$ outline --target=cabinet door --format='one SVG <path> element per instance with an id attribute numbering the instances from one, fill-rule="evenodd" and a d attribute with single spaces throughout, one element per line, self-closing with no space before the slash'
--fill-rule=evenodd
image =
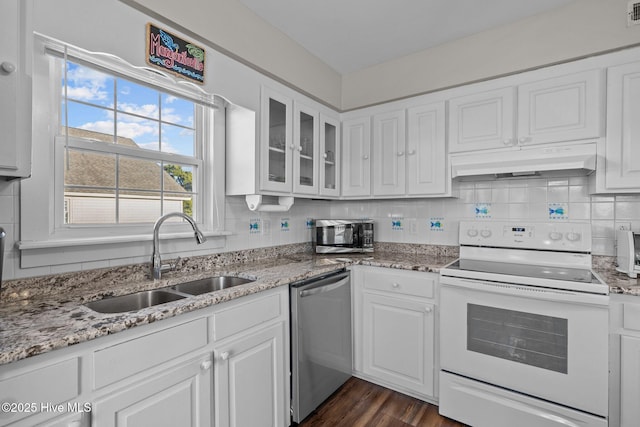
<path id="1" fill-rule="evenodd" d="M 421 301 L 389 297 L 365 292 L 363 298 L 363 320 L 362 325 L 363 341 L 363 373 L 427 396 L 434 396 L 434 306 Z"/>
<path id="2" fill-rule="evenodd" d="M 525 84 L 518 87 L 518 144 L 523 145 L 567 141 L 591 138 L 596 138 L 600 136 L 601 111 L 601 98 L 600 94 L 601 73 L 598 69 Z"/>
<path id="3" fill-rule="evenodd" d="M 292 155 L 295 147 L 292 140 L 292 100 L 263 86 L 262 93 L 261 117 L 260 182 L 261 190 L 291 193 L 292 189 Z"/>
<path id="4" fill-rule="evenodd" d="M 331 196 L 336 197 L 340 195 L 340 163 L 341 157 L 339 131 L 339 121 L 321 114 L 320 117 L 320 159 L 320 195 Z"/>
<path id="5" fill-rule="evenodd" d="M 97 401 L 93 407 L 92 419 L 93 425 L 104 427 L 161 427 L 190 426 L 197 427 L 211 425 L 211 411 L 213 372 L 210 357 L 177 366 L 160 374 L 114 393 L 103 400 Z"/>
<path id="6" fill-rule="evenodd" d="M 408 109 L 407 171 L 407 194 L 412 195 L 441 195 L 447 193 L 448 189 L 447 180 L 446 144 L 445 133 L 445 109 L 443 102 Z"/>
<path id="7" fill-rule="evenodd" d="M 607 122 L 605 162 L 606 163 L 605 182 L 606 189 L 614 189 L 636 191 L 640 191 L 640 67 L 640 62 L 608 68 L 607 107 Z"/>
<path id="8" fill-rule="evenodd" d="M 30 116 L 31 86 L 24 69 L 25 60 L 24 55 L 25 50 L 22 46 L 24 42 L 24 18 L 25 12 L 21 9 L 28 8 L 27 2 L 21 2 L 17 0 L 7 0 L 2 2 L 2 12 L 0 16 L 0 38 L 6 41 L 3 45 L 0 52 L 0 63 L 6 63 L 15 66 L 15 71 L 0 69 L 0 116 L 0 177 L 14 178 L 30 176 L 31 167 L 31 138 L 30 131 L 31 125 Z"/>
<path id="9" fill-rule="evenodd" d="M 243 427 L 281 427 L 289 424 L 289 403 L 285 383 L 289 374 L 285 368 L 284 339 L 284 324 L 280 323 L 216 348 L 215 374 L 217 386 L 215 396 L 216 426 Z"/>
<path id="10" fill-rule="evenodd" d="M 456 152 L 500 148 L 514 144 L 514 89 L 509 87 L 455 98 L 449 101 L 449 152 Z"/>
<path id="11" fill-rule="evenodd" d="M 621 427 L 628 427 L 637 426 L 640 419 L 640 407 L 638 404 L 640 401 L 640 338 L 626 336 L 622 336 L 621 341 Z"/>
<path id="12" fill-rule="evenodd" d="M 387 195 L 405 195 L 406 163 L 405 149 L 406 145 L 405 111 L 401 110 L 374 116 L 374 125 L 373 148 L 373 192 L 374 196 Z"/>
<path id="13" fill-rule="evenodd" d="M 342 125 L 343 129 L 342 148 L 342 196 L 370 196 L 371 192 L 371 186 L 370 182 L 371 176 L 370 152 L 371 122 L 369 117 L 354 119 L 344 121 Z"/>
<path id="14" fill-rule="evenodd" d="M 319 162 L 319 137 L 318 112 L 296 102 L 294 108 L 294 121 L 293 138 L 294 142 L 293 159 L 293 192 L 297 194 L 318 194 L 319 190 L 318 178 L 319 174 L 318 168 Z"/>

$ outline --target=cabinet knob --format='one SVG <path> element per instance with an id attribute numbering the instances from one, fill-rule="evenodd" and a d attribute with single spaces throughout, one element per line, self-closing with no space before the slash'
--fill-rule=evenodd
<path id="1" fill-rule="evenodd" d="M 16 66 L 12 63 L 7 61 L 0 63 L 0 69 L 2 69 L 2 71 L 8 74 L 10 74 L 16 71 Z"/>
<path id="2" fill-rule="evenodd" d="M 504 145 L 511 145 L 512 143 L 512 139 L 510 138 L 506 139 L 503 142 Z"/>
<path id="3" fill-rule="evenodd" d="M 415 155 L 416 151 L 416 150 L 413 149 L 409 151 L 408 154 L 409 155 Z"/>
<path id="4" fill-rule="evenodd" d="M 220 352 L 219 357 L 220 359 L 225 361 L 228 360 L 229 356 L 230 355 L 228 351 L 226 351 L 221 353 Z"/>
<path id="5" fill-rule="evenodd" d="M 518 140 L 519 143 L 522 144 L 526 143 L 531 142 L 532 138 L 530 137 L 520 137 Z"/>
<path id="6" fill-rule="evenodd" d="M 327 159 L 328 157 L 327 153 L 324 153 L 323 156 L 324 159 Z"/>
<path id="7" fill-rule="evenodd" d="M 299 152 L 302 152 L 302 146 L 298 146 L 297 149 Z"/>
<path id="8" fill-rule="evenodd" d="M 429 306 L 425 307 L 425 312 L 427 313 L 431 313 L 433 310 L 433 308 Z"/>
<path id="9" fill-rule="evenodd" d="M 399 284 L 394 282 L 392 285 L 393 288 L 395 289 L 399 288 Z"/>
<path id="10" fill-rule="evenodd" d="M 364 155 L 363 158 L 364 160 L 368 160 L 369 158 L 369 156 L 368 155 Z"/>
<path id="11" fill-rule="evenodd" d="M 293 150 L 297 149 L 296 148 L 296 146 L 292 144 L 291 146 L 290 144 L 290 149 Z"/>
<path id="12" fill-rule="evenodd" d="M 404 152 L 403 151 L 399 151 L 397 154 L 399 158 L 400 157 L 404 155 Z"/>
<path id="13" fill-rule="evenodd" d="M 203 361 L 200 366 L 201 368 L 201 370 L 205 371 L 210 369 L 212 365 L 212 362 L 208 360 L 207 361 Z"/>

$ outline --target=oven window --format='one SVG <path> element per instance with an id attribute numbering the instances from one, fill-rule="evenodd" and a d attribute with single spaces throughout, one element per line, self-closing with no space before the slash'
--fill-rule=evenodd
<path id="1" fill-rule="evenodd" d="M 467 350 L 476 352 L 561 373 L 567 374 L 567 366 L 568 340 L 567 333 L 568 323 L 567 319 L 473 304 L 467 304 Z"/>

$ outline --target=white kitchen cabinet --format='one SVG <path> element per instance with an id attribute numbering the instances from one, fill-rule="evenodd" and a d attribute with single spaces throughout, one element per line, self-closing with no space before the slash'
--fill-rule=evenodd
<path id="1" fill-rule="evenodd" d="M 0 169 L 0 178 L 8 179 L 24 178 L 30 176 L 31 172 L 31 80 L 27 64 L 27 28 L 29 3 L 16 0 L 4 0 L 2 4 L 2 12 L 0 16 L 0 39 L 5 41 L 0 52 L 0 96 L 1 101 L 0 108 Z"/>
<path id="2" fill-rule="evenodd" d="M 444 101 L 407 109 L 408 135 L 406 150 L 407 174 L 406 190 L 408 195 L 449 195 L 449 174 L 446 160 L 445 107 Z"/>
<path id="3" fill-rule="evenodd" d="M 317 195 L 319 192 L 319 184 L 318 180 L 319 176 L 319 113 L 316 111 L 298 102 L 294 102 L 293 139 L 294 143 L 293 156 L 293 192 L 296 194 L 304 194 Z"/>
<path id="4" fill-rule="evenodd" d="M 601 92 L 601 71 L 595 69 L 498 89 L 485 91 L 455 98 L 449 101 L 449 151 L 453 153 L 458 152 L 521 146 L 597 138 L 601 136 L 602 107 Z M 514 96 L 517 89 L 517 104 Z"/>
<path id="5" fill-rule="evenodd" d="M 640 62 L 635 62 L 608 68 L 607 73 L 607 105 L 606 138 L 599 142 L 604 148 L 602 152 L 604 159 L 604 165 L 598 164 L 598 174 L 603 180 L 598 191 L 640 192 L 640 119 Z"/>
<path id="6" fill-rule="evenodd" d="M 342 184 L 342 196 L 346 197 L 371 196 L 371 118 L 367 116 L 358 118 L 349 119 L 342 121 L 342 172 L 341 176 Z"/>
<path id="7" fill-rule="evenodd" d="M 160 374 L 151 376 L 110 394 L 106 398 L 96 400 L 92 409 L 92 424 L 102 427 L 160 427 L 189 426 L 193 427 L 211 425 L 211 410 L 213 375 L 211 356 L 207 356 L 166 369 Z"/>
<path id="8" fill-rule="evenodd" d="M 288 376 L 284 366 L 285 357 L 283 344 L 285 331 L 284 323 L 279 323 L 219 346 L 215 353 L 216 360 L 215 364 L 216 389 L 215 398 L 216 426 L 252 427 L 257 426 L 284 426 L 289 424 L 281 408 L 286 395 L 285 384 Z"/>
<path id="9" fill-rule="evenodd" d="M 406 127 L 405 110 L 398 110 L 373 116 L 373 196 L 384 196 L 405 195 L 406 167 Z"/>
<path id="10" fill-rule="evenodd" d="M 601 92 L 601 70 L 590 70 L 582 72 L 529 83 L 518 86 L 518 102 L 517 113 L 518 121 L 517 132 L 518 144 L 523 145 L 538 144 L 594 138 L 600 137 L 602 117 Z"/>
<path id="11" fill-rule="evenodd" d="M 621 418 L 620 427 L 627 427 L 637 426 L 640 418 L 640 337 L 626 336 L 622 335 L 621 340 L 621 389 L 620 393 L 621 399 L 620 403 L 621 407 Z"/>
<path id="12" fill-rule="evenodd" d="M 436 314 L 435 285 L 437 281 L 437 275 L 433 274 L 375 267 L 358 267 L 353 270 L 354 286 L 354 363 L 356 374 L 366 380 L 427 400 L 434 401 L 437 395 L 435 380 L 436 364 Z"/>
<path id="13" fill-rule="evenodd" d="M 291 99 L 274 91 L 267 87 L 262 87 L 261 99 L 260 148 L 260 189 L 266 191 L 289 193 L 293 190 L 292 183 L 293 154 L 296 147 L 293 142 L 292 127 L 292 108 L 293 104 Z"/>
<path id="14" fill-rule="evenodd" d="M 510 87 L 498 89 L 457 97 L 449 100 L 449 152 L 475 151 L 485 149 L 500 148 L 512 145 L 514 134 L 514 89 Z"/>
<path id="15" fill-rule="evenodd" d="M 340 132 L 340 121 L 320 113 L 320 196 L 337 197 L 340 195 L 340 175 L 341 155 Z"/>
<path id="16" fill-rule="evenodd" d="M 262 426 L 285 427 L 290 423 L 289 374 L 288 286 L 273 290 L 232 301 L 215 308 L 215 312 L 211 318 L 212 339 L 214 343 L 215 388 L 214 409 L 216 426 L 247 427 Z"/>

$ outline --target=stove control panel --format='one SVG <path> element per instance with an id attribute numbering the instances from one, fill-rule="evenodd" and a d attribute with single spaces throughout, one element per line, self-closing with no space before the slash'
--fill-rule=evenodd
<path id="1" fill-rule="evenodd" d="M 494 221 L 460 221 L 459 244 L 464 245 L 535 249 L 586 252 L 591 252 L 591 229 L 589 223 L 553 222 L 516 222 Z"/>

